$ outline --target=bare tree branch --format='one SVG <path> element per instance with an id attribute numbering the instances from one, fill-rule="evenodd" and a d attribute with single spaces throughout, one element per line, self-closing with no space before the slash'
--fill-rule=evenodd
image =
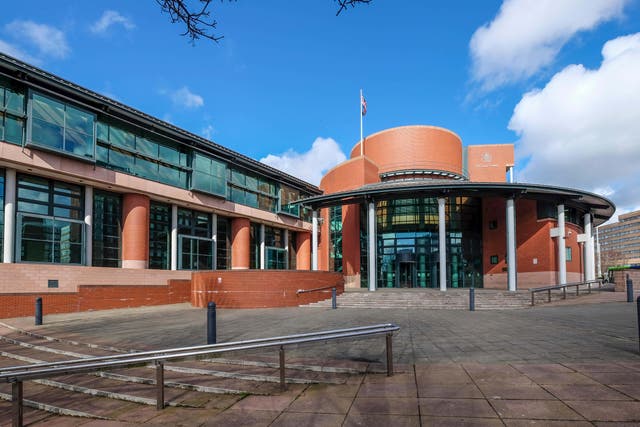
<path id="1" fill-rule="evenodd" d="M 349 6 L 354 7 L 358 4 L 367 4 L 371 2 L 371 0 L 333 0 L 338 3 L 339 7 L 338 11 L 336 12 L 336 16 L 337 16 L 344 10 Z"/>
<path id="2" fill-rule="evenodd" d="M 180 35 L 189 37 L 191 44 L 194 44 L 197 39 L 204 38 L 217 42 L 225 36 L 216 34 L 217 26 L 217 22 L 208 9 L 212 0 L 156 0 L 162 12 L 168 14 L 172 23 L 182 23 L 185 27 L 185 31 Z M 368 4 L 373 0 L 334 0 L 339 6 L 335 16 L 337 16 L 349 6 L 354 7 L 358 4 Z M 226 0 L 231 2 L 237 0 Z M 221 3 L 225 0 L 220 0 Z"/>
<path id="3" fill-rule="evenodd" d="M 212 30 L 216 30 L 217 26 L 217 21 L 210 14 L 208 8 L 212 0 L 198 0 L 200 7 L 196 8 L 187 4 L 187 0 L 155 0 L 160 5 L 162 12 L 169 14 L 172 23 L 183 23 L 187 29 L 180 35 L 188 36 L 192 45 L 197 39 L 204 38 L 217 42 L 225 36 L 215 34 Z"/>

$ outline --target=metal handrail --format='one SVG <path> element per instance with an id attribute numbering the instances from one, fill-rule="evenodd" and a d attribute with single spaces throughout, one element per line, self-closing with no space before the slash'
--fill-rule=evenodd
<path id="1" fill-rule="evenodd" d="M 399 330 L 399 326 L 389 323 L 367 326 L 290 335 L 217 344 L 196 346 L 126 354 L 88 358 L 10 367 L 0 371 L 0 381 L 12 383 L 13 425 L 22 426 L 23 412 L 23 381 L 115 368 L 137 366 L 154 363 L 156 367 L 156 382 L 157 392 L 156 405 L 157 409 L 163 409 L 165 405 L 164 398 L 164 361 L 206 356 L 219 353 L 273 347 L 279 347 L 280 369 L 280 383 L 283 391 L 286 387 L 285 378 L 284 347 L 290 345 L 364 336 L 386 334 L 386 349 L 387 375 L 393 375 L 392 343 L 391 339 L 394 331 Z"/>
<path id="2" fill-rule="evenodd" d="M 566 299 L 567 295 L 567 288 L 572 287 L 576 287 L 576 296 L 578 296 L 580 291 L 580 286 L 588 285 L 588 293 L 591 294 L 592 290 L 592 284 L 598 283 L 598 291 L 600 291 L 602 287 L 602 280 L 598 279 L 588 281 L 554 285 L 529 289 L 531 296 L 531 306 L 535 306 L 535 294 L 539 292 L 547 292 L 548 298 L 548 302 L 551 302 L 551 290 L 563 290 L 563 299 Z"/>
<path id="3" fill-rule="evenodd" d="M 319 291 L 336 288 L 335 284 L 331 286 L 328 286 L 310 289 L 298 289 L 296 292 L 297 295 L 300 294 L 308 293 L 312 292 Z"/>

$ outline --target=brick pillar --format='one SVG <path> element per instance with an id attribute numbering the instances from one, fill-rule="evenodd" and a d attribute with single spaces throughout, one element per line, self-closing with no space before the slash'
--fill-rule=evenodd
<path id="1" fill-rule="evenodd" d="M 251 242 L 250 237 L 250 221 L 246 218 L 234 218 L 231 222 L 231 238 L 232 254 L 231 258 L 232 262 L 232 269 L 249 269 L 250 265 L 250 246 Z"/>
<path id="2" fill-rule="evenodd" d="M 148 268 L 149 242 L 149 222 L 150 200 L 148 196 L 139 194 L 125 194 L 123 197 L 123 219 L 122 242 L 122 268 L 130 268 L 143 269 Z"/>
<path id="3" fill-rule="evenodd" d="M 355 276 L 360 274 L 360 205 L 342 205 L 342 238 L 343 274 L 346 276 Z"/>
<path id="4" fill-rule="evenodd" d="M 311 266 L 311 233 L 300 231 L 296 233 L 296 244 L 297 248 L 296 259 L 296 270 L 310 270 Z"/>

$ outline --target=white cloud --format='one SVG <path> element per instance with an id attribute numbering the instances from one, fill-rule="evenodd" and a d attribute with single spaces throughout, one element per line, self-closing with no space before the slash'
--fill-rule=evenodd
<path id="1" fill-rule="evenodd" d="M 305 153 L 300 153 L 290 150 L 280 155 L 275 155 L 271 154 L 259 160 L 261 162 L 318 186 L 324 173 L 338 164 L 346 160 L 346 157 L 335 140 L 331 138 L 324 138 L 318 137 L 313 143 L 311 149 Z"/>
<path id="2" fill-rule="evenodd" d="M 211 140 L 216 130 L 213 125 L 210 124 L 206 126 L 201 130 L 201 135 L 205 138 L 209 140 Z"/>
<path id="3" fill-rule="evenodd" d="M 24 21 L 16 20 L 6 25 L 5 30 L 14 38 L 24 43 L 33 45 L 37 48 L 40 54 L 57 58 L 64 58 L 69 54 L 70 49 L 67 43 L 65 34 L 60 30 L 54 27 L 44 24 L 39 24 L 32 21 Z"/>
<path id="4" fill-rule="evenodd" d="M 17 47 L 13 45 L 2 40 L 0 40 L 0 52 L 13 57 L 29 63 L 35 65 L 40 65 L 40 61 L 25 52 Z"/>
<path id="5" fill-rule="evenodd" d="M 601 23 L 622 16 L 624 6 L 631 0 L 505 0 L 493 21 L 478 28 L 472 36 L 470 43 L 473 79 L 481 84 L 482 88 L 487 91 L 506 84 L 526 79 L 532 76 L 541 69 L 551 64 L 562 47 L 568 41 L 578 32 L 592 29 Z"/>
<path id="6" fill-rule="evenodd" d="M 178 106 L 189 108 L 198 108 L 204 105 L 204 101 L 203 97 L 194 93 L 190 91 L 188 87 L 185 86 L 169 94 L 174 104 Z"/>
<path id="7" fill-rule="evenodd" d="M 100 19 L 91 25 L 90 29 L 92 33 L 97 34 L 104 34 L 113 26 L 119 24 L 127 30 L 132 30 L 135 28 L 135 24 L 130 19 L 123 16 L 116 11 L 110 10 L 106 10 L 100 18 Z"/>
<path id="8" fill-rule="evenodd" d="M 525 94 L 514 110 L 508 127 L 521 137 L 517 143 L 518 161 L 527 163 L 520 175 L 524 181 L 548 183 L 594 191 L 612 199 L 621 210 L 628 211 L 640 205 L 640 109 L 640 32 L 606 42 L 602 50 L 603 60 L 599 69 L 587 69 L 581 65 L 570 65 L 552 77 L 545 87 Z"/>

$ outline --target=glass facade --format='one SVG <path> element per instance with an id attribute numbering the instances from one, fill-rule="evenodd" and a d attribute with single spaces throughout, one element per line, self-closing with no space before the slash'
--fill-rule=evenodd
<path id="1" fill-rule="evenodd" d="M 265 226 L 265 269 L 286 269 L 287 256 L 284 239 L 284 230 L 272 227 Z"/>
<path id="2" fill-rule="evenodd" d="M 288 269 L 293 270 L 297 269 L 297 233 L 289 230 L 288 235 L 288 254 L 289 260 Z"/>
<path id="3" fill-rule="evenodd" d="M 558 219 L 558 213 L 557 204 L 553 202 L 541 201 L 537 201 L 536 205 L 537 207 L 537 219 Z M 565 207 L 565 221 L 569 223 L 580 225 L 580 216 L 578 210 L 574 208 Z"/>
<path id="4" fill-rule="evenodd" d="M 285 186 L 280 186 L 280 199 L 279 212 L 285 213 L 296 217 L 300 217 L 300 205 L 292 203 L 300 199 L 300 192 L 292 188 Z"/>
<path id="5" fill-rule="evenodd" d="M 174 128 L 149 124 L 146 118 L 134 119 L 123 116 L 118 108 L 89 106 L 68 98 L 75 88 L 65 92 L 66 96 L 53 94 L 32 86 L 28 81 L 0 76 L 0 142 L 30 147 L 93 163 L 97 166 L 169 185 L 174 187 L 212 195 L 268 212 L 281 213 L 308 220 L 311 211 L 302 209 L 294 202 L 310 195 L 305 186 L 273 174 L 239 157 L 230 157 L 228 151 L 203 142 L 190 140 L 186 132 L 177 136 Z M 92 244 L 92 266 L 122 267 L 122 195 L 94 189 L 91 235 L 85 235 L 89 229 L 84 224 L 84 188 L 80 186 L 20 173 L 17 180 L 15 261 L 73 264 L 85 264 L 85 244 Z M 214 225 L 211 215 L 182 209 L 179 216 L 178 261 L 179 268 L 190 269 L 231 268 L 230 222 L 221 216 Z M 171 262 L 171 205 L 151 202 L 149 222 L 149 268 L 169 270 Z M 274 233 L 273 245 L 267 248 L 267 262 L 273 269 L 295 264 L 295 251 L 285 251 L 283 229 Z M 4 175 L 0 168 L 0 231 L 4 221 Z M 259 268 L 259 252 L 253 248 L 252 264 Z M 4 235 L 0 232 L 0 255 L 4 244 Z"/>
<path id="6" fill-rule="evenodd" d="M 261 239 L 260 228 L 261 228 L 260 224 L 252 223 L 250 225 L 250 260 L 249 269 L 260 269 L 260 243 Z"/>
<path id="7" fill-rule="evenodd" d="M 16 243 L 17 261 L 68 264 L 83 264 L 84 247 L 83 194 L 82 187 L 57 181 L 26 175 L 18 175 L 17 184 L 17 198 Z"/>
<path id="8" fill-rule="evenodd" d="M 23 143 L 26 116 L 25 111 L 25 97 L 24 90 L 17 87 L 4 78 L 0 77 L 0 140 L 19 145 Z"/>
<path id="9" fill-rule="evenodd" d="M 437 198 L 418 198 L 414 199 L 401 199 L 378 202 L 376 207 L 377 225 L 377 286 L 395 288 L 432 288 L 439 287 L 439 267 L 438 204 Z M 482 287 L 482 261 L 481 210 L 480 198 L 448 197 L 445 206 L 445 215 L 447 258 L 447 288 L 475 287 Z M 361 268 L 362 286 L 367 287 L 367 223 L 364 214 L 361 221 Z M 360 212 L 367 212 L 363 205 Z"/>
<path id="10" fill-rule="evenodd" d="M 230 220 L 225 217 L 217 216 L 216 251 L 216 269 L 220 269 L 222 270 L 231 268 L 231 245 Z"/>
<path id="11" fill-rule="evenodd" d="M 92 265 L 104 267 L 121 267 L 121 260 L 122 200 L 119 194 L 96 190 L 94 193 L 93 208 L 93 247 Z"/>
<path id="12" fill-rule="evenodd" d="M 139 134 L 125 127 L 106 122 L 98 121 L 97 126 L 97 139 L 96 160 L 99 165 L 109 168 L 181 188 L 187 188 L 188 172 L 188 154 L 178 144 L 159 138 Z"/>
<path id="13" fill-rule="evenodd" d="M 228 180 L 227 197 L 230 201 L 237 203 L 272 212 L 276 212 L 278 197 L 275 183 L 267 179 L 236 168 L 231 168 L 229 171 L 230 175 Z"/>
<path id="14" fill-rule="evenodd" d="M 342 255 L 342 206 L 329 207 L 329 222 L 330 244 L 330 271 L 343 272 Z"/>
<path id="15" fill-rule="evenodd" d="M 214 242 L 212 238 L 212 233 L 211 214 L 187 209 L 179 208 L 178 211 L 178 269 L 195 270 L 213 270 Z"/>
<path id="16" fill-rule="evenodd" d="M 40 147 L 64 152 L 78 157 L 94 159 L 95 155 L 95 115 L 66 103 L 54 99 L 36 92 L 30 92 L 30 132 L 28 142 Z"/>
<path id="17" fill-rule="evenodd" d="M 170 269 L 171 227 L 171 206 L 167 204 L 151 201 L 150 205 L 149 232 L 149 269 Z"/>

